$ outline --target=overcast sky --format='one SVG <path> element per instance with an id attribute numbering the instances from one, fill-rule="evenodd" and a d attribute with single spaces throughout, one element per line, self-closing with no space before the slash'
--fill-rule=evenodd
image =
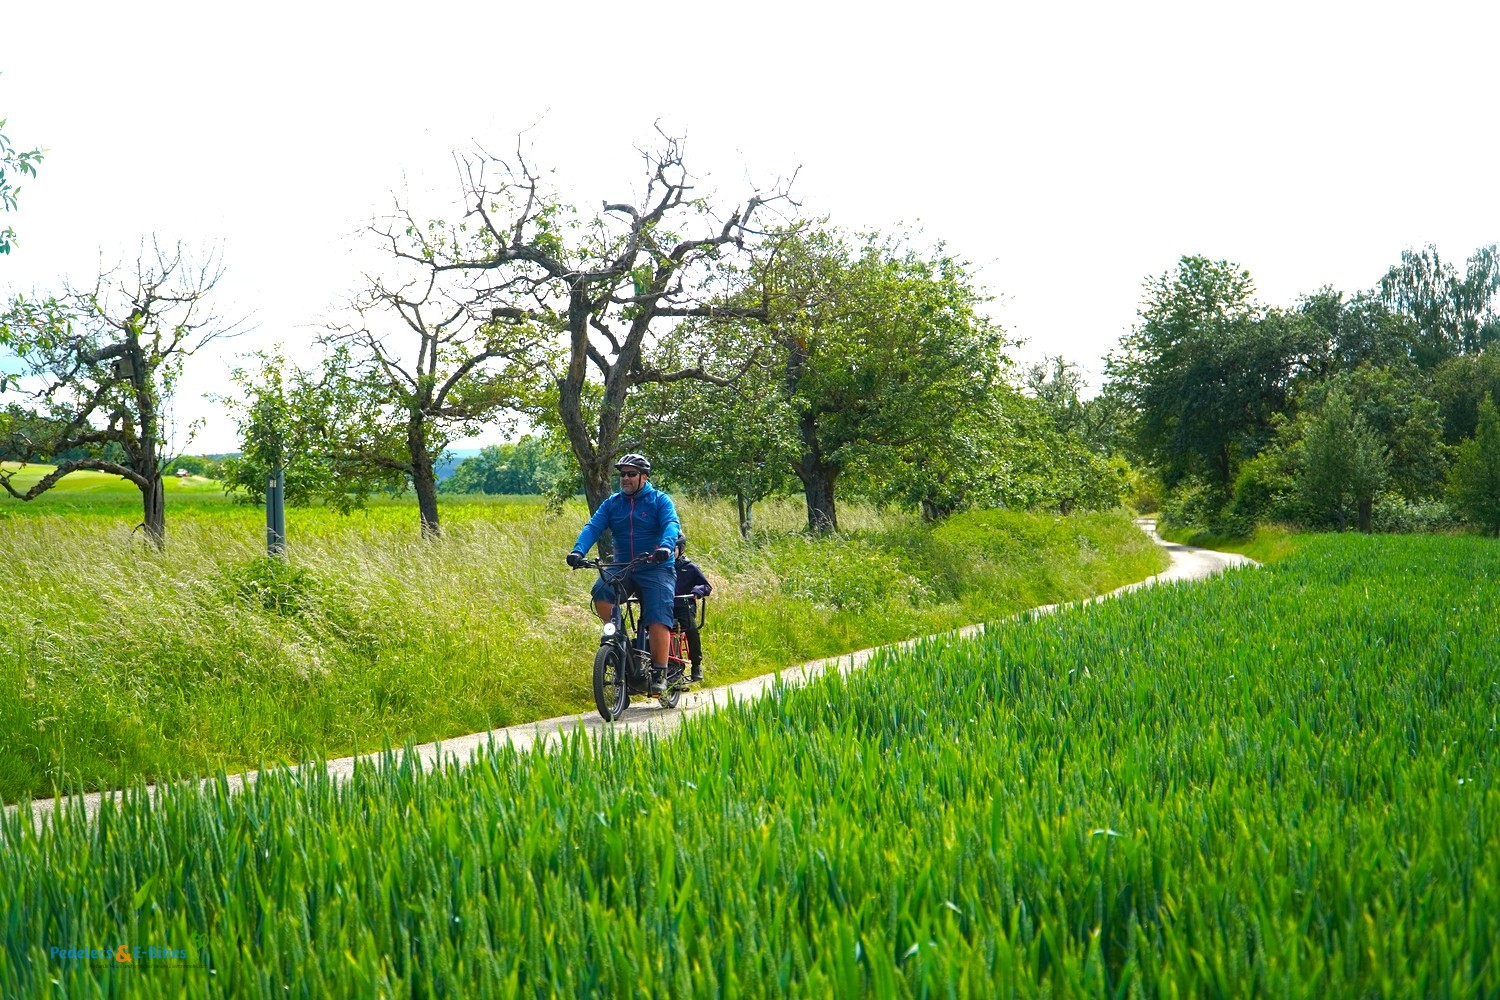
<path id="1" fill-rule="evenodd" d="M 233 355 L 277 341 L 308 342 L 360 278 L 360 229 L 401 191 L 439 213 L 457 196 L 451 153 L 481 145 L 508 152 L 524 128 L 538 158 L 582 207 L 631 195 L 639 187 L 638 145 L 651 142 L 654 122 L 686 137 L 689 166 L 725 206 L 799 168 L 795 192 L 806 211 L 853 228 L 915 224 L 972 262 L 1025 359 L 1062 353 L 1098 377 L 1102 356 L 1134 321 L 1142 282 L 1190 252 L 1234 260 L 1251 269 L 1263 301 L 1284 305 L 1326 283 L 1348 290 L 1371 287 L 1402 249 L 1432 243 L 1455 261 L 1500 238 L 1495 115 L 1500 5 L 1491 3 L 1025 4 L 732 4 L 278 3 L 51 3 L 8 4 L 0 18 L 0 112 L 17 147 L 46 146 L 40 177 L 26 182 L 13 224 L 21 242 L 0 264 L 0 292 L 47 290 L 63 275 L 90 281 L 100 261 L 133 260 L 142 235 L 224 249 L 220 312 L 248 317 L 255 330 L 197 362 L 178 404 L 179 418 L 209 417 L 192 451 L 234 450 L 234 427 L 197 393 L 221 390 Z"/>

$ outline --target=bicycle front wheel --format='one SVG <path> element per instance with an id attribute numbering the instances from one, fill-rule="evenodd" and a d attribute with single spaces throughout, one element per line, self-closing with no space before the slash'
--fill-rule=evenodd
<path id="1" fill-rule="evenodd" d="M 628 704 L 629 697 L 625 663 L 618 647 L 611 645 L 601 646 L 595 658 L 593 672 L 593 687 L 596 706 L 603 720 L 612 722 L 619 718 Z"/>

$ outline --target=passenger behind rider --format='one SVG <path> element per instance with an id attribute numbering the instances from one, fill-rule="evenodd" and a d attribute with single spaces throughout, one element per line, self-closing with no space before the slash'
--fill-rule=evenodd
<path id="1" fill-rule="evenodd" d="M 576 569 L 605 529 L 611 532 L 616 563 L 630 562 L 640 555 L 649 554 L 649 563 L 635 567 L 630 573 L 627 592 L 640 596 L 642 622 L 647 626 L 652 664 L 651 693 L 664 694 L 665 667 L 668 657 L 676 574 L 673 559 L 680 526 L 671 498 L 648 482 L 651 465 L 644 455 L 633 453 L 623 456 L 614 466 L 619 473 L 620 490 L 604 500 L 585 524 L 567 558 L 568 565 Z M 600 579 L 592 586 L 595 609 L 602 621 L 610 621 L 614 612 L 615 589 Z"/>
<path id="2" fill-rule="evenodd" d="M 685 536 L 679 534 L 676 543 L 676 580 L 674 613 L 688 641 L 691 665 L 690 681 L 696 683 L 702 681 L 702 647 L 697 618 L 697 599 L 708 597 L 712 592 L 712 586 L 699 568 L 685 557 Z"/>

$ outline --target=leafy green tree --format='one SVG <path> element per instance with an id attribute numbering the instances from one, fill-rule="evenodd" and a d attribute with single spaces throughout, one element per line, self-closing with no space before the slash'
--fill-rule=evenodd
<path id="1" fill-rule="evenodd" d="M 1035 415 L 1030 406 L 1013 388 L 998 382 L 990 396 L 953 412 L 952 422 L 927 441 L 918 440 L 872 468 L 855 468 L 846 479 L 850 494 L 866 496 L 880 503 L 894 503 L 919 510 L 926 521 L 935 521 L 972 507 L 1032 506 L 1029 496 L 1015 469 L 1025 418 Z"/>
<path id="2" fill-rule="evenodd" d="M 209 309 L 208 298 L 224 271 L 215 256 L 193 265 L 179 245 L 172 253 L 155 246 L 139 258 L 133 274 L 106 273 L 89 289 L 67 288 L 62 296 L 41 299 L 15 298 L 0 318 L 0 348 L 14 352 L 24 370 L 17 391 L 27 386 L 52 430 L 43 440 L 24 440 L 0 426 L 0 441 L 21 449 L 3 457 L 26 462 L 41 454 L 60 456 L 82 448 L 85 457 L 66 458 L 22 494 L 10 484 L 14 472 L 0 472 L 0 487 L 21 500 L 31 501 L 77 470 L 103 471 L 129 480 L 142 492 L 144 534 L 157 549 L 165 547 L 165 502 L 161 479 L 172 461 L 173 429 L 169 405 L 182 376 L 185 360 L 211 341 L 233 334 L 236 325 L 224 322 Z"/>
<path id="3" fill-rule="evenodd" d="M 344 513 L 363 507 L 374 492 L 400 493 L 407 485 L 399 438 L 390 434 L 380 446 L 390 461 L 370 461 L 371 442 L 379 428 L 386 426 L 384 408 L 377 390 L 352 378 L 347 349 L 335 349 L 320 370 L 305 370 L 288 361 L 280 349 L 250 354 L 254 368 L 236 367 L 231 376 L 240 389 L 240 396 L 218 398 L 228 407 L 240 433 L 241 453 L 224 461 L 221 480 L 227 491 L 242 503 L 265 504 L 268 480 L 281 468 L 285 503 L 293 508 L 320 503 Z"/>
<path id="4" fill-rule="evenodd" d="M 1306 523 L 1311 519 L 1298 486 L 1298 478 L 1302 468 L 1301 428 L 1294 420 L 1282 420 L 1272 442 L 1254 457 L 1241 464 L 1237 474 L 1232 498 L 1223 527 L 1235 529 L 1236 533 L 1247 532 L 1255 523 L 1267 521 Z"/>
<path id="5" fill-rule="evenodd" d="M 1494 244 L 1480 248 L 1468 259 L 1462 276 L 1450 262 L 1443 260 L 1433 245 L 1418 251 L 1406 250 L 1380 281 L 1381 299 L 1392 311 L 1410 318 L 1414 326 L 1410 347 L 1412 360 L 1426 370 L 1457 354 L 1475 354 L 1500 337 L 1500 316 L 1495 311 L 1496 297 L 1500 290 L 1500 256 Z"/>
<path id="6" fill-rule="evenodd" d="M 1398 367 L 1412 363 L 1412 348 L 1416 327 L 1411 317 L 1392 311 L 1378 292 L 1361 292 L 1350 296 L 1326 286 L 1300 300 L 1295 311 L 1317 330 L 1322 341 L 1318 349 L 1311 352 L 1305 375 L 1319 381 L 1339 371 L 1352 370 L 1362 365 L 1381 367 Z"/>
<path id="7" fill-rule="evenodd" d="M 638 390 L 626 439 L 652 457 L 662 483 L 695 496 L 735 498 L 740 536 L 748 540 L 753 532 L 753 505 L 788 488 L 796 447 L 775 373 L 752 352 L 733 378 L 720 385 L 700 380 L 642 385 Z M 663 346 L 662 354 L 678 353 L 676 358 L 665 362 L 661 367 L 680 367 L 686 351 L 695 351 L 700 359 L 712 355 L 733 368 L 735 358 L 745 359 L 745 344 L 734 344 L 731 339 L 749 331 L 720 323 L 684 324 Z"/>
<path id="8" fill-rule="evenodd" d="M 1448 500 L 1464 518 L 1500 537 L 1500 416 L 1491 397 L 1487 396 L 1481 401 L 1475 436 L 1460 445 L 1449 477 Z"/>
<path id="9" fill-rule="evenodd" d="M 759 275 L 770 306 L 763 347 L 779 375 L 781 434 L 795 441 L 791 469 L 804 488 L 810 531 L 837 531 L 836 491 L 840 477 L 849 472 L 870 479 L 890 481 L 922 465 L 927 496 L 913 498 L 924 505 L 950 505 L 951 479 L 942 473 L 960 468 L 972 433 L 969 415 L 1005 389 L 1006 339 L 978 310 L 984 299 L 964 264 L 939 247 L 922 254 L 901 239 L 870 235 L 856 241 L 832 229 L 783 234 Z"/>
<path id="10" fill-rule="evenodd" d="M 1076 437 L 1086 448 L 1102 456 L 1117 456 L 1127 453 L 1134 428 L 1132 411 L 1115 387 L 1111 386 L 1087 399 L 1082 396 L 1086 387 L 1083 372 L 1079 366 L 1058 355 L 1029 365 L 1022 372 L 1021 385 L 1023 392 L 1036 401 L 1042 413 L 1057 433 Z"/>
<path id="11" fill-rule="evenodd" d="M 1307 507 L 1317 516 L 1332 521 L 1341 530 L 1347 526 L 1352 512 L 1361 531 L 1370 532 L 1373 500 L 1387 481 L 1389 461 L 1387 452 L 1378 435 L 1355 409 L 1349 395 L 1340 388 L 1329 392 L 1319 412 L 1309 418 L 1302 436 L 1302 463 L 1298 486 Z"/>
<path id="12" fill-rule="evenodd" d="M 5 133 L 6 119 L 0 117 L 0 211 L 6 212 L 15 211 L 20 187 L 13 181 L 17 176 L 36 176 L 36 165 L 44 158 L 44 151 L 40 149 L 25 151 L 17 150 Z M 0 254 L 9 254 L 15 242 L 14 228 L 7 226 L 0 233 Z M 5 388 L 0 383 L 0 392 Z"/>
<path id="13" fill-rule="evenodd" d="M 1500 352 L 1493 348 L 1478 354 L 1458 355 L 1443 362 L 1433 371 L 1429 391 L 1438 407 L 1446 442 L 1452 445 L 1475 436 L 1478 424 L 1479 406 L 1484 397 L 1500 398 Z"/>
<path id="14" fill-rule="evenodd" d="M 1428 395 L 1420 372 L 1408 361 L 1393 367 L 1378 367 L 1368 364 L 1335 374 L 1323 382 L 1308 386 L 1300 398 L 1301 407 L 1317 413 L 1330 393 L 1342 392 L 1366 426 L 1378 436 L 1389 457 L 1389 485 L 1406 499 L 1414 502 L 1441 494 L 1446 462 L 1440 405 Z"/>
<path id="15" fill-rule="evenodd" d="M 1120 504 L 1130 481 L 1129 465 L 1122 458 L 1108 456 L 1090 447 L 1075 430 L 1059 431 L 1046 407 L 1031 398 L 1022 398 L 1014 417 L 1014 433 L 1003 449 L 1001 462 L 988 474 L 996 484 L 996 492 L 989 505 L 1028 509 L 1049 509 L 1065 515 L 1077 510 L 1114 508 Z"/>
<path id="16" fill-rule="evenodd" d="M 1238 460 L 1252 456 L 1269 440 L 1273 416 L 1288 409 L 1292 380 L 1319 351 L 1319 334 L 1304 318 L 1267 309 L 1256 303 L 1250 273 L 1232 263 L 1191 256 L 1180 259 L 1177 270 L 1148 281 L 1140 322 L 1105 363 L 1112 387 L 1136 412 L 1137 445 L 1143 457 L 1158 468 L 1169 489 L 1189 477 L 1198 476 L 1227 501 Z"/>

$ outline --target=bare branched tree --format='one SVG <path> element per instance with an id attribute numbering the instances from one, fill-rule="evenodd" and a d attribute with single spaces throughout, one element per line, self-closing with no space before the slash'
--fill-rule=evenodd
<path id="1" fill-rule="evenodd" d="M 439 534 L 435 461 L 455 433 L 471 433 L 520 407 L 526 381 L 543 363 L 541 349 L 546 336 L 527 323 L 497 320 L 472 289 L 434 269 L 424 268 L 416 278 L 394 285 L 381 276 L 366 275 L 366 290 L 351 303 L 352 321 L 332 325 L 321 339 L 334 349 L 333 357 L 352 359 L 352 370 L 335 374 L 348 380 L 386 416 L 353 439 L 337 443 L 338 449 L 353 454 L 364 466 L 387 469 L 408 476 L 417 497 L 423 536 Z"/>
<path id="2" fill-rule="evenodd" d="M 791 178 L 767 191 L 756 191 L 726 216 L 716 214 L 705 198 L 696 197 L 680 140 L 661 133 L 661 147 L 642 153 L 646 177 L 644 192 L 632 202 L 604 202 L 600 212 L 587 220 L 561 204 L 519 147 L 510 162 L 482 153 L 457 158 L 466 212 L 459 223 L 420 223 L 401 207 L 379 230 L 395 257 L 440 275 L 458 275 L 497 324 L 515 324 L 550 334 L 556 346 L 550 382 L 539 387 L 530 404 L 534 418 L 561 428 L 581 468 L 591 510 L 607 496 L 625 422 L 627 394 L 634 385 L 690 379 L 722 383 L 733 376 L 713 371 L 706 357 L 673 368 L 655 367 L 648 356 L 653 323 L 692 316 L 765 316 L 765 305 L 723 305 L 735 294 L 734 280 L 743 270 L 725 266 L 732 258 L 753 252 L 759 215 L 788 200 Z"/>
<path id="3" fill-rule="evenodd" d="M 159 549 L 165 545 L 163 473 L 173 458 L 170 404 L 186 359 L 214 340 L 236 334 L 239 324 L 223 321 L 206 302 L 224 272 L 219 254 L 211 252 L 195 263 L 179 244 L 168 252 L 155 242 L 143 247 L 134 267 L 103 271 L 91 289 L 65 285 L 62 295 L 43 298 L 16 297 L 0 317 L 0 346 L 19 358 L 22 374 L 0 390 L 28 397 L 37 419 L 0 428 L 0 457 L 23 465 L 42 457 L 54 458 L 55 468 L 22 492 L 11 483 L 20 469 L 0 469 L 0 487 L 21 500 L 33 500 L 75 471 L 89 470 L 114 474 L 136 484 L 143 496 L 145 536 Z"/>

